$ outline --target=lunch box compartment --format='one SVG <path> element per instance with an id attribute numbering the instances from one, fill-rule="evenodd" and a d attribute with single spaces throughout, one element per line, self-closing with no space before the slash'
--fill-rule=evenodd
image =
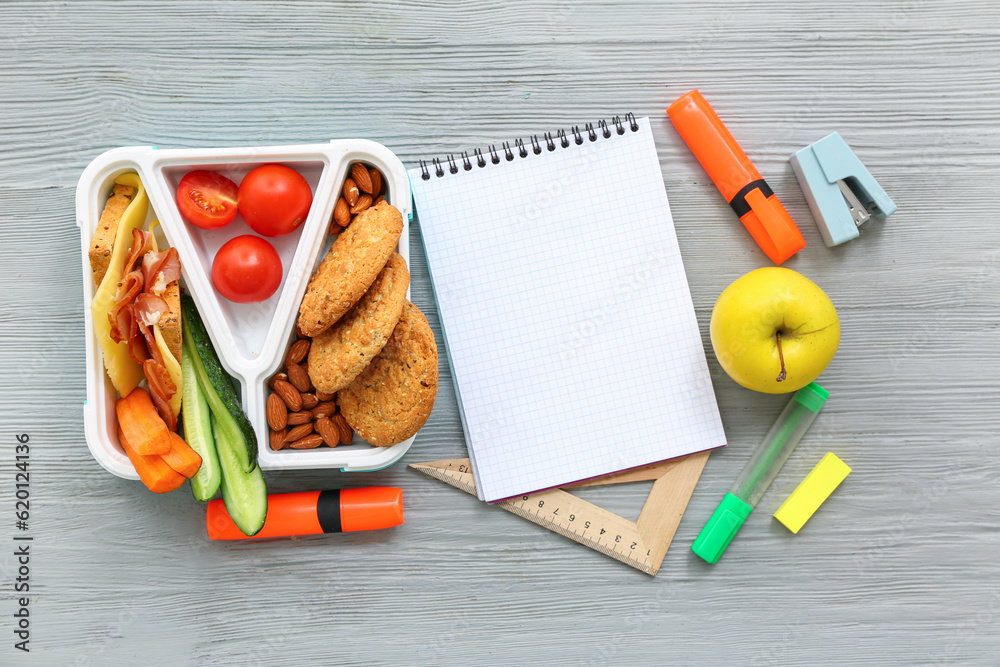
<path id="1" fill-rule="evenodd" d="M 79 180 L 76 196 L 77 223 L 81 230 L 87 365 L 87 399 L 84 409 L 86 439 L 93 456 L 103 467 L 121 478 L 139 479 L 119 444 L 116 431 L 115 392 L 105 370 L 92 325 L 91 302 L 96 291 L 88 259 L 89 245 L 116 177 L 130 171 L 137 172 L 149 196 L 150 210 L 146 221 L 160 220 L 157 237 L 178 250 L 182 265 L 182 286 L 193 297 L 221 361 L 238 383 L 244 408 L 258 437 L 259 463 L 264 470 L 340 468 L 345 471 L 375 470 L 393 464 L 409 449 L 413 438 L 388 448 L 373 447 L 356 435 L 352 444 L 306 450 L 270 450 L 265 410 L 268 378 L 284 365 L 284 357 L 295 338 L 294 323 L 310 276 L 334 239 L 328 232 L 333 209 L 351 165 L 360 161 L 383 172 L 387 201 L 402 212 L 403 230 L 396 251 L 408 262 L 408 231 L 411 206 L 409 180 L 400 160 L 382 145 L 366 140 L 336 140 L 327 144 L 250 148 L 206 149 L 157 149 L 153 147 L 114 148 L 93 160 Z M 238 183 L 256 165 L 282 163 L 301 173 L 313 190 L 313 201 L 306 221 L 290 235 L 268 239 L 282 259 L 283 279 L 275 295 L 257 304 L 235 304 L 216 293 L 211 280 L 211 265 L 216 252 L 226 241 L 244 234 L 255 234 L 238 214 L 234 222 L 219 230 L 200 230 L 182 219 L 176 205 L 176 187 L 185 174 L 198 168 L 216 171 Z"/>
<path id="2" fill-rule="evenodd" d="M 283 270 L 282 282 L 275 294 L 266 300 L 258 303 L 234 303 L 216 294 L 218 306 L 232 329 L 236 352 L 245 359 L 254 359 L 259 355 L 275 313 L 280 297 L 289 281 L 287 270 Z M 249 227 L 240 214 L 234 221 L 221 229 L 208 230 L 196 227 L 185 222 L 185 226 L 200 267 L 205 276 L 211 276 L 212 262 L 219 248 L 233 238 L 247 234 L 260 236 Z M 195 169 L 205 169 L 217 172 L 239 185 L 247 173 L 257 164 L 216 164 L 206 163 L 195 165 L 173 165 L 161 167 L 160 172 L 170 191 L 176 193 L 178 184 L 185 174 Z M 273 246 L 280 256 L 283 268 L 291 266 L 305 226 L 304 222 L 291 233 L 280 237 L 263 237 Z M 294 169 L 306 179 L 313 193 L 317 193 L 325 165 L 321 160 L 287 161 L 281 163 Z"/>

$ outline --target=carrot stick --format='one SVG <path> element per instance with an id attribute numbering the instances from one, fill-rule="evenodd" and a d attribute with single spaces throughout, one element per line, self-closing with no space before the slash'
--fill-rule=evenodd
<path id="1" fill-rule="evenodd" d="M 116 401 L 116 410 L 120 428 L 134 451 L 143 456 L 158 454 L 166 454 L 170 449 L 170 432 L 166 424 L 156 411 L 148 393 L 142 388 L 135 388 L 127 396 Z"/>
<path id="2" fill-rule="evenodd" d="M 187 478 L 192 478 L 197 473 L 201 466 L 202 462 L 201 456 L 187 444 L 185 440 L 175 433 L 171 432 L 170 437 L 171 448 L 168 453 L 160 455 L 164 462 L 175 471 Z"/>
<path id="3" fill-rule="evenodd" d="M 186 478 L 174 470 L 158 455 L 141 455 L 135 450 L 121 428 L 118 431 L 120 444 L 139 475 L 141 480 L 152 493 L 166 493 L 174 490 L 182 485 Z"/>

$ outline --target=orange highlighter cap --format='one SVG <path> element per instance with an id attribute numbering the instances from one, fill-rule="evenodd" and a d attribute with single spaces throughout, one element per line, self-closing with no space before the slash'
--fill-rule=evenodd
<path id="1" fill-rule="evenodd" d="M 402 490 L 394 487 L 361 487 L 363 488 L 345 489 L 340 492 L 341 516 L 342 529 L 344 532 L 383 529 L 404 523 Z"/>
<path id="2" fill-rule="evenodd" d="M 711 106 L 697 89 L 683 95 L 667 108 L 667 113 L 679 133 L 756 242 L 772 261 L 779 265 L 807 244 L 795 223 Z"/>

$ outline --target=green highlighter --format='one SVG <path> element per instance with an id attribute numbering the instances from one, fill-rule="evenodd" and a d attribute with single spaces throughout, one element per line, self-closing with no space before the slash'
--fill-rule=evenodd
<path id="1" fill-rule="evenodd" d="M 721 556 L 814 420 L 829 396 L 829 392 L 814 382 L 797 391 L 786 406 L 705 526 L 691 547 L 694 552 L 710 564 L 715 564 Z"/>

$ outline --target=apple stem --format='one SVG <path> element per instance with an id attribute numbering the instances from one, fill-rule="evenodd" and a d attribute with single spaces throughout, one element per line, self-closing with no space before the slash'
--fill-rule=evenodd
<path id="1" fill-rule="evenodd" d="M 781 341 L 781 332 L 777 331 L 775 334 L 781 369 L 776 379 L 776 382 L 781 382 L 785 380 L 787 376 L 783 355 Z"/>

